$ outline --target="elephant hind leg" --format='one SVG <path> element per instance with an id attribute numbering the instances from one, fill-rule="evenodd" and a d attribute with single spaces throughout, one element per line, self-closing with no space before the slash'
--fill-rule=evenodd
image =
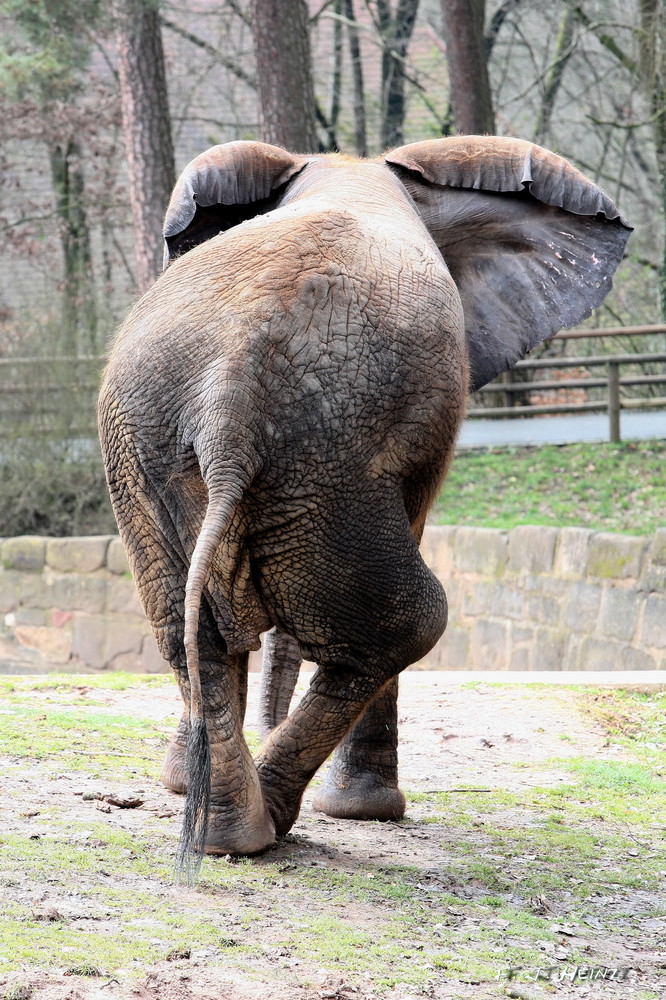
<path id="1" fill-rule="evenodd" d="M 336 818 L 366 820 L 398 820 L 403 817 L 406 805 L 405 797 L 398 785 L 398 741 L 397 710 L 398 676 L 389 681 L 370 704 L 365 712 L 336 749 L 331 765 L 313 803 L 314 809 Z"/>
<path id="2" fill-rule="evenodd" d="M 248 656 L 241 654 L 230 655 L 219 629 L 216 593 L 206 590 L 199 610 L 198 641 L 202 695 L 210 753 L 210 782 L 205 759 L 197 763 L 196 773 L 203 781 L 200 803 L 206 804 L 205 790 L 210 783 L 209 817 L 203 850 L 215 854 L 248 854 L 261 852 L 275 840 L 275 829 L 263 798 L 256 769 L 242 733 Z M 130 434 L 111 450 L 121 461 L 106 461 L 112 501 L 139 595 L 163 657 L 173 667 L 186 707 L 191 702 L 184 644 L 185 582 L 197 524 L 185 523 L 177 507 L 144 466 Z M 188 732 L 183 722 L 168 754 L 164 774 L 168 785 L 184 791 L 187 783 L 186 768 L 182 751 Z M 192 809 L 185 822 L 192 826 Z M 209 584 L 214 587 L 215 573 Z"/>
<path id="3" fill-rule="evenodd" d="M 285 721 L 273 731 L 263 747 L 257 765 L 264 796 L 279 836 L 288 832 L 297 817 L 303 793 L 312 776 L 386 683 L 386 679 L 341 666 L 337 667 L 319 667 L 312 679 L 308 690 L 299 704 Z M 395 779 L 395 792 L 389 790 L 393 782 L 393 770 L 397 768 L 397 758 L 388 759 L 380 779 L 374 766 L 362 776 L 368 786 L 373 785 L 376 804 L 383 794 L 385 808 L 394 812 L 405 805 Z M 394 701 L 395 695 L 390 690 L 385 697 Z M 378 705 L 377 714 L 382 710 Z"/>
<path id="4" fill-rule="evenodd" d="M 352 729 L 338 746 L 322 786 L 314 799 L 314 809 L 337 818 L 367 820 L 398 820 L 404 815 L 406 803 L 404 795 L 398 786 L 398 745 L 397 711 L 398 677 L 394 677 L 378 694 Z M 274 628 L 265 637 L 260 692 L 259 721 L 262 738 L 267 739 L 271 732 L 286 719 L 301 663 L 300 649 L 296 640 Z"/>

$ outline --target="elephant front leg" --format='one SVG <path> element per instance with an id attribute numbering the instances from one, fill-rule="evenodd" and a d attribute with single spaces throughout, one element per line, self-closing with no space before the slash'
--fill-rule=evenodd
<path id="1" fill-rule="evenodd" d="M 397 820 L 403 817 L 406 805 L 405 797 L 398 785 L 398 735 L 397 714 L 398 676 L 386 684 L 336 750 L 328 773 L 313 802 L 314 809 L 337 818 L 367 820 Z"/>
<path id="2" fill-rule="evenodd" d="M 257 767 L 264 796 L 275 825 L 276 833 L 280 836 L 286 834 L 297 818 L 303 793 L 309 781 L 386 681 L 385 677 L 368 676 L 352 669 L 319 667 L 307 692 L 295 710 L 268 738 L 257 761 Z"/>
<path id="3" fill-rule="evenodd" d="M 298 642 L 293 638 L 273 627 L 265 636 L 259 702 L 259 726 L 262 739 L 266 739 L 272 730 L 278 726 L 287 717 L 302 661 Z"/>
<path id="4" fill-rule="evenodd" d="M 187 715 L 184 713 L 181 718 L 176 731 L 169 743 L 159 779 L 167 789 L 179 794 L 185 794 L 187 790 L 186 756 L 189 727 Z"/>

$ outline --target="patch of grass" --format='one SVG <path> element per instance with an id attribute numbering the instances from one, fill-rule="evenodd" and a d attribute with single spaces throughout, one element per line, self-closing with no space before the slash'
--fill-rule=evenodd
<path id="1" fill-rule="evenodd" d="M 3 710 L 3 724 L 0 733 L 0 753 L 15 757 L 42 760 L 56 758 L 71 769 L 89 771 L 95 775 L 110 774 L 117 777 L 119 771 L 129 769 L 152 778 L 158 778 L 161 752 L 167 741 L 167 735 L 162 725 L 136 717 L 105 713 L 78 706 L 64 706 L 36 705 L 17 702 Z"/>
<path id="2" fill-rule="evenodd" d="M 578 688 L 578 700 L 581 708 L 603 726 L 609 737 L 620 742 L 634 752 L 655 752 L 655 763 L 659 763 L 666 748 L 666 691 L 643 691 L 618 689 L 606 690 L 591 690 Z"/>
<path id="3" fill-rule="evenodd" d="M 63 958 L 72 963 L 72 970 L 85 966 L 109 970 L 123 967 L 128 960 L 155 961 L 159 956 L 155 948 L 141 939 L 131 927 L 121 928 L 113 935 L 102 935 L 96 930 L 86 931 L 72 927 L 33 922 L 27 915 L 17 919 L 5 914 L 2 921 L 2 930 L 0 936 L 0 959 L 5 969 L 10 970 L 26 965 L 44 968 L 61 967 Z"/>
<path id="4" fill-rule="evenodd" d="M 102 972 L 99 967 L 89 962 L 83 962 L 82 964 L 70 966 L 66 969 L 66 974 L 87 977 L 102 977 Z"/>
<path id="5" fill-rule="evenodd" d="M 377 992 L 404 983 L 422 990 L 442 981 L 477 981 L 494 990 L 498 971 L 510 965 L 541 966 L 557 941 L 553 920 L 577 920 L 591 910 L 611 935 L 626 898 L 624 925 L 638 928 L 635 898 L 661 886 L 664 861 L 661 821 L 666 826 L 666 784 L 649 766 L 663 719 L 663 700 L 620 694 L 612 703 L 582 689 L 576 696 L 581 707 L 607 719 L 610 742 L 623 748 L 621 759 L 579 757 L 545 761 L 543 769 L 564 772 L 567 780 L 549 786 L 459 794 L 408 792 L 411 816 L 395 828 L 402 838 L 434 836 L 441 847 L 425 865 L 374 863 L 366 854 L 319 854 L 310 840 L 299 833 L 261 858 L 233 861 L 205 858 L 196 891 L 173 886 L 173 866 L 178 823 L 148 818 L 141 829 L 123 827 L 123 814 L 86 814 L 84 833 L 68 815 L 66 802 L 49 806 L 40 840 L 31 839 L 41 820 L 26 824 L 19 814 L 15 831 L 0 834 L 0 867 L 4 899 L 0 924 L 0 961 L 10 969 L 91 965 L 111 974 L 120 969 L 138 969 L 182 952 L 206 951 L 206 962 L 243 970 L 248 977 L 265 976 L 267 956 L 276 975 L 298 963 L 299 975 L 322 965 L 361 985 L 370 981 Z M 78 738 L 93 751 L 87 767 L 119 766 L 131 772 L 149 751 L 158 767 L 165 733 L 155 724 L 111 712 L 87 711 L 79 705 L 35 705 L 28 689 L 8 714 L 12 759 L 5 761 L 10 770 L 38 760 L 45 777 L 76 769 L 65 748 Z M 47 883 L 51 903 L 65 917 L 56 923 L 37 919 L 30 902 Z M 604 892 L 619 901 L 613 911 L 594 902 Z M 542 913 L 536 905 L 543 898 L 551 908 Z M 66 699 L 73 689 L 65 687 L 56 696 Z M 659 904 L 648 915 L 660 917 Z M 114 748 L 127 756 L 112 758 Z"/>
<path id="6" fill-rule="evenodd" d="M 649 535 L 666 522 L 666 494 L 663 488 L 663 469 L 666 458 L 666 441 L 645 441 L 616 444 L 587 444 L 461 451 L 457 454 L 431 516 L 433 523 L 494 527 L 508 529 L 520 524 L 537 524 L 589 527 L 593 529 Z"/>
<path id="7" fill-rule="evenodd" d="M 29 1000 L 33 995 L 33 990 L 29 985 L 21 984 L 15 984 L 3 993 L 2 1000 Z"/>
<path id="8" fill-rule="evenodd" d="M 569 767 L 581 777 L 583 789 L 608 790 L 616 793 L 631 796 L 659 796 L 666 801 L 666 781 L 654 775 L 650 769 L 639 763 L 623 761 L 593 761 L 577 759 L 569 762 Z"/>
<path id="9" fill-rule="evenodd" d="M 134 688 L 159 687 L 173 684 L 172 674 L 136 674 L 119 671 L 100 674 L 64 674 L 50 673 L 44 676 L 18 676 L 0 677 L 0 694 L 16 693 L 21 694 L 30 691 L 77 692 L 82 688 L 111 691 L 122 691 Z"/>

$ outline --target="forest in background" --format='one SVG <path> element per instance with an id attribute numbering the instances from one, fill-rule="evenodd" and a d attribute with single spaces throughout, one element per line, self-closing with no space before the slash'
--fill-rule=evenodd
<path id="1" fill-rule="evenodd" d="M 336 150 L 370 156 L 404 142 L 459 132 L 493 132 L 536 140 L 571 159 L 606 190 L 636 227 L 628 259 L 618 275 L 615 292 L 593 320 L 599 326 L 658 322 L 662 316 L 664 203 L 666 199 L 665 15 L 662 0 L 336 0 L 196 0 L 180 3 L 151 0 L 0 0 L 0 224 L 0 355 L 35 353 L 88 354 L 100 352 L 127 305 L 153 278 L 161 263 L 161 218 L 176 174 L 188 160 L 211 144 L 239 138 L 260 138 L 303 151 Z"/>
<path id="2" fill-rule="evenodd" d="M 666 314 L 665 215 L 666 189 L 666 0 L 162 0 L 0 0 L 0 265 L 0 457 L 4 509 L 12 512 L 0 532 L 95 530 L 95 511 L 105 508 L 100 528 L 110 523 L 98 455 L 90 453 L 97 367 L 86 359 L 100 357 L 125 309 L 154 279 L 162 267 L 161 221 L 175 177 L 188 161 L 210 145 L 235 139 L 262 139 L 299 151 L 338 151 L 372 156 L 401 143 L 459 133 L 494 133 L 531 139 L 569 158 L 605 189 L 636 228 L 611 294 L 588 323 L 599 327 L 660 323 Z M 653 338 L 607 344 L 608 350 L 664 350 L 664 336 Z M 568 343 L 553 341 L 539 349 L 559 357 Z M 50 359 L 41 367 L 19 361 L 24 357 Z"/>

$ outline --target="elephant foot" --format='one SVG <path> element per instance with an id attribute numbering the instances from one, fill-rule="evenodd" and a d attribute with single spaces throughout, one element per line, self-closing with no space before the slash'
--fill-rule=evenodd
<path id="1" fill-rule="evenodd" d="M 275 828 L 276 836 L 281 837 L 287 834 L 297 820 L 300 810 L 302 794 L 295 794 L 293 789 L 279 789 L 276 777 L 265 764 L 260 762 L 257 769 L 263 793 L 263 797 Z"/>
<path id="2" fill-rule="evenodd" d="M 300 810 L 301 797 L 296 803 L 287 803 L 275 800 L 271 800 L 270 796 L 267 796 L 269 812 L 275 828 L 276 835 L 280 837 L 285 836 L 291 829 L 298 817 Z"/>
<path id="3" fill-rule="evenodd" d="M 313 802 L 314 810 L 335 818 L 346 819 L 390 821 L 402 819 L 406 808 L 405 796 L 397 786 L 383 783 L 377 774 L 372 772 L 359 772 L 352 775 L 342 773 L 336 768 L 334 763 Z"/>
<path id="4" fill-rule="evenodd" d="M 176 792 L 180 795 L 184 795 L 187 791 L 187 770 L 185 766 L 187 755 L 185 747 L 180 745 L 176 736 L 169 745 L 160 774 L 160 782 L 172 792 Z"/>
<path id="5" fill-rule="evenodd" d="M 216 807 L 214 790 L 209 815 L 208 828 L 204 853 L 211 855 L 253 856 L 262 853 L 276 841 L 276 829 L 271 816 L 258 787 L 252 789 L 247 806 L 243 810 L 236 808 L 231 811 L 227 808 Z"/>
<path id="6" fill-rule="evenodd" d="M 170 742 L 161 772 L 160 779 L 163 785 L 168 789 L 179 794 L 185 794 L 187 790 L 186 755 L 186 740 L 181 741 L 178 733 Z"/>
<path id="7" fill-rule="evenodd" d="M 166 788 L 179 794 L 186 794 L 187 788 L 187 775 L 186 762 L 187 754 L 188 722 L 184 713 L 180 720 L 176 731 L 169 743 L 166 755 L 160 776 L 160 780 Z"/>
<path id="8" fill-rule="evenodd" d="M 273 844 L 276 838 L 276 829 L 268 809 L 258 788 L 249 791 L 249 802 L 243 809 L 215 803 L 215 789 L 212 788 L 205 853 L 213 855 L 251 856 L 261 853 Z M 183 795 L 187 793 L 186 750 L 174 739 L 168 749 L 160 777 L 163 784 L 172 791 Z M 226 798 L 223 793 L 217 800 Z"/>

